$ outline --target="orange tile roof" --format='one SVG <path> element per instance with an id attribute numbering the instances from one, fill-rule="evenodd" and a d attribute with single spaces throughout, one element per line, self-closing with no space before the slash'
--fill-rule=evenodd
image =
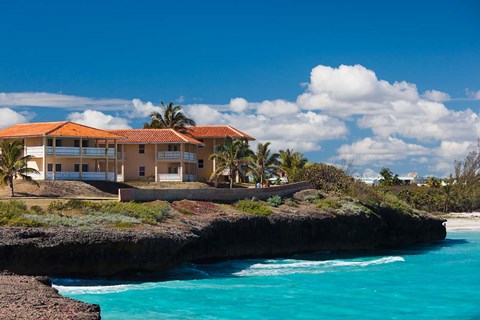
<path id="1" fill-rule="evenodd" d="M 72 137 L 82 137 L 107 139 L 121 139 L 122 137 L 104 130 L 102 130 L 71 122 L 67 121 L 55 122 L 31 123 L 19 124 L 0 130 L 0 138 L 13 138 L 45 136 Z"/>
<path id="2" fill-rule="evenodd" d="M 193 144 L 202 145 L 202 142 L 197 140 L 192 137 L 179 133 L 172 129 L 120 129 L 118 130 L 110 130 L 108 131 L 126 138 L 119 142 L 123 144 L 134 143 L 189 143 Z"/>
<path id="3" fill-rule="evenodd" d="M 229 136 L 233 138 L 243 138 L 249 140 L 255 140 L 254 138 L 247 134 L 228 125 L 213 125 L 211 126 L 191 126 L 187 128 L 187 132 L 196 138 L 220 138 L 224 137 Z"/>

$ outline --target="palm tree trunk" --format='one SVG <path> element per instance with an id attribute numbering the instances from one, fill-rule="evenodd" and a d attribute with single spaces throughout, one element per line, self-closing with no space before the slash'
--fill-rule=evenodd
<path id="1" fill-rule="evenodd" d="M 8 178 L 9 182 L 10 189 L 11 195 L 11 197 L 14 197 L 14 186 L 13 177 L 10 177 Z"/>
<path id="2" fill-rule="evenodd" d="M 230 174 L 229 178 L 230 182 L 229 180 L 229 188 L 232 189 L 233 189 L 233 178 Z"/>

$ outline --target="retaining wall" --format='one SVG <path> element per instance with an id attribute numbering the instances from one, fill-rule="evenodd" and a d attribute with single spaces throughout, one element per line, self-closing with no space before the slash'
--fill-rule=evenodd
<path id="1" fill-rule="evenodd" d="M 266 188 L 258 188 L 212 189 L 119 189 L 119 201 L 137 201 L 142 202 L 158 200 L 171 201 L 184 200 L 182 199 L 192 200 L 218 202 L 222 202 L 227 203 L 254 197 L 258 199 L 263 200 L 275 195 L 283 197 L 289 196 L 296 192 L 306 189 L 312 188 L 311 184 L 307 182 L 301 182 L 280 186 L 273 186 Z"/>

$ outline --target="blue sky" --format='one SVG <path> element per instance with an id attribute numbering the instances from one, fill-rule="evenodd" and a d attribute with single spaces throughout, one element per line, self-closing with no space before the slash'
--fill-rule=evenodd
<path id="1" fill-rule="evenodd" d="M 255 135 L 260 141 L 271 140 L 277 148 L 292 147 L 305 152 L 311 160 L 333 162 L 346 158 L 354 160 L 360 173 L 368 169 L 376 171 L 385 164 L 399 173 L 415 171 L 440 175 L 447 174 L 454 159 L 475 148 L 480 129 L 478 115 L 480 104 L 480 3 L 476 1 L 172 1 L 5 1 L 0 2 L 0 127 L 27 121 L 49 121 L 69 119 L 107 128 L 121 126 L 140 127 L 149 111 L 156 110 L 160 100 L 177 100 L 198 123 L 228 122 Z M 348 88 L 357 88 L 353 95 Z M 394 85 L 406 81 L 409 85 Z"/>

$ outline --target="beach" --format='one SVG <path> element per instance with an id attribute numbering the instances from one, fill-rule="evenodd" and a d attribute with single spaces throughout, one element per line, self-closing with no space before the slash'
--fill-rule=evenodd
<path id="1" fill-rule="evenodd" d="M 480 212 L 474 212 L 470 213 L 451 213 L 443 217 L 447 220 L 446 225 L 447 231 L 471 230 L 475 230 L 480 231 Z"/>

